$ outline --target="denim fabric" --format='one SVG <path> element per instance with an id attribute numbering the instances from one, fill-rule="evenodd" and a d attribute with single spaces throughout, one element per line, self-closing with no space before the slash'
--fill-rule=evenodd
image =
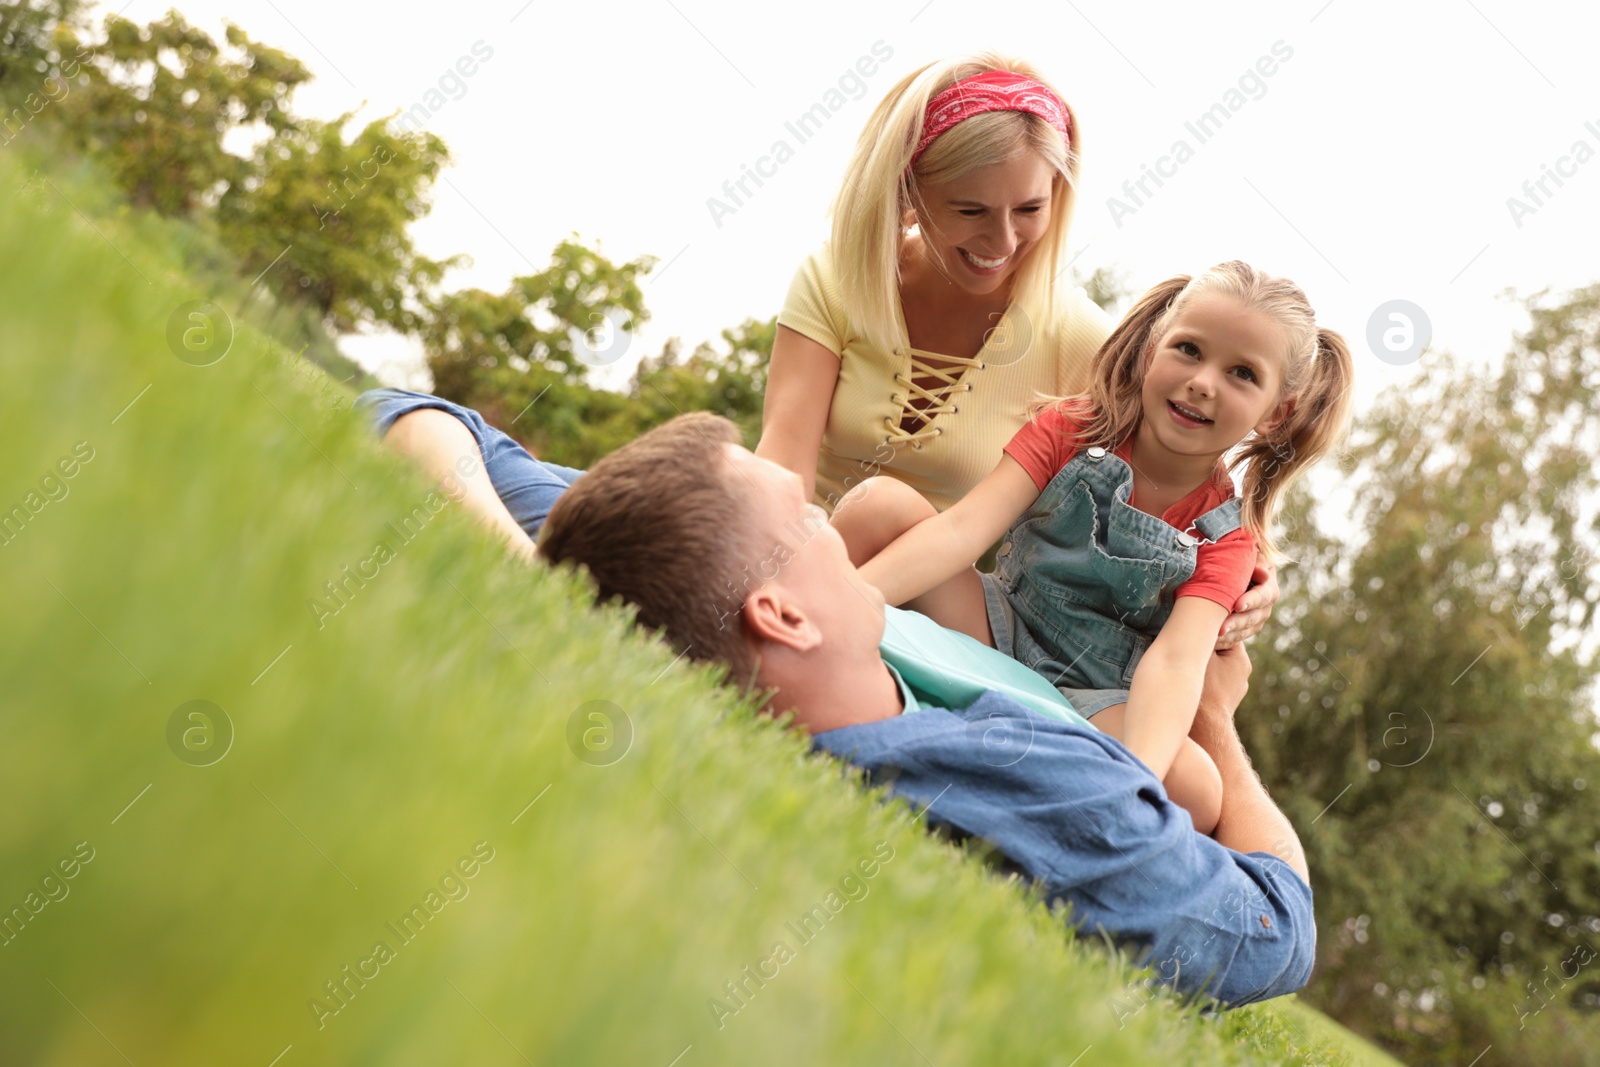
<path id="1" fill-rule="evenodd" d="M 1172 612 L 1177 588 L 1193 575 L 1200 539 L 1215 541 L 1241 526 L 1242 501 L 1235 497 L 1200 516 L 1190 531 L 1178 531 L 1160 518 L 1132 507 L 1132 469 L 1124 460 L 1100 447 L 1081 450 L 1057 472 L 1027 512 L 1013 525 L 999 551 L 995 571 L 984 580 L 989 619 L 997 646 L 1048 679 L 1086 716 L 1125 700 L 1138 662 Z"/>
<path id="2" fill-rule="evenodd" d="M 380 436 L 386 433 L 398 418 L 413 411 L 428 408 L 445 411 L 460 420 L 473 435 L 482 453 L 491 483 L 510 513 L 532 540 L 537 540 L 538 533 L 556 500 L 584 472 L 538 460 L 512 438 L 490 425 L 475 411 L 429 394 L 381 387 L 364 393 L 356 401 L 357 408 L 367 409 Z"/>
<path id="3" fill-rule="evenodd" d="M 1238 853 L 1195 831 L 1185 810 L 1173 804 L 1154 775 L 1116 740 L 1087 727 L 1038 714 L 993 691 L 963 710 L 930 709 L 817 734 L 813 745 L 865 768 L 870 780 L 925 811 L 928 823 L 993 845 L 1004 858 L 1000 865 L 1038 883 L 1048 900 L 1069 902 L 1072 922 L 1090 932 L 1102 932 L 1175 989 L 1238 1005 L 1287 994 L 1306 984 L 1316 955 L 1312 890 L 1285 861 L 1266 852 Z M 1013 740 L 1001 760 L 980 742 L 982 736 L 1003 728 Z"/>

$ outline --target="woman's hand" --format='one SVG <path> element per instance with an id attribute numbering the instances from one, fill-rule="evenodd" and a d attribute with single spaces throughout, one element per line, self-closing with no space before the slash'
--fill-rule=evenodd
<path id="1" fill-rule="evenodd" d="M 1226 621 L 1214 648 L 1220 652 L 1230 649 L 1260 632 L 1271 614 L 1273 605 L 1280 599 L 1281 593 L 1275 570 L 1259 553 L 1252 576 L 1252 585 L 1239 599 Z"/>

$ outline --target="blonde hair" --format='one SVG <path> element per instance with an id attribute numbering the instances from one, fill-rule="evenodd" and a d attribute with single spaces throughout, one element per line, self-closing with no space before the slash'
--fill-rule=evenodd
<path id="1" fill-rule="evenodd" d="M 1054 281 L 1063 263 L 1079 165 L 1079 131 L 1075 116 L 1067 106 L 1070 147 L 1047 121 L 1029 112 L 985 112 L 964 120 L 937 138 L 907 171 L 922 132 L 927 105 L 933 97 L 956 82 L 991 71 L 1012 71 L 1049 86 L 1036 68 L 1025 62 L 988 51 L 926 65 L 901 80 L 875 108 L 861 135 L 833 208 L 832 249 L 835 268 L 848 319 L 868 342 L 888 352 L 900 347 L 898 316 L 903 212 L 922 206 L 921 189 L 926 184 L 953 181 L 978 168 L 1010 160 L 1027 151 L 1036 151 L 1053 170 L 1050 222 L 1041 240 L 1023 262 L 1012 283 L 1011 302 L 1024 308 L 1035 325 L 1034 336 L 1054 336 Z"/>
<path id="2" fill-rule="evenodd" d="M 1063 409 L 1086 420 L 1075 438 L 1078 445 L 1114 448 L 1128 438 L 1143 421 L 1142 390 L 1147 355 L 1181 309 L 1199 293 L 1220 293 L 1234 297 L 1246 308 L 1264 313 L 1281 326 L 1285 340 L 1285 373 L 1278 400 L 1294 397 L 1293 411 L 1266 435 L 1249 434 L 1229 461 L 1230 472 L 1242 468 L 1243 523 L 1255 537 L 1268 561 L 1277 562 L 1283 558 L 1270 537 L 1270 524 L 1285 491 L 1304 470 L 1331 451 L 1343 435 L 1350 413 L 1353 364 L 1343 336 L 1316 325 L 1314 312 L 1302 290 L 1291 281 L 1266 274 L 1241 261 L 1229 261 L 1196 276 L 1178 275 L 1158 284 L 1139 299 L 1096 354 L 1091 365 L 1091 384 L 1088 393 L 1040 401 L 1030 409 L 1030 418 L 1044 410 Z"/>

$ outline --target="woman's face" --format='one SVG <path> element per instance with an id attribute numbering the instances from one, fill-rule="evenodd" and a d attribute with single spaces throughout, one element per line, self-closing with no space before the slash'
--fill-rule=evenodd
<path id="1" fill-rule="evenodd" d="M 1053 168 L 1036 152 L 1026 152 L 1010 160 L 977 169 L 954 181 L 926 184 L 923 188 L 923 209 L 917 216 L 926 255 L 941 273 L 966 292 L 979 296 L 993 294 L 1008 286 L 1020 266 L 1043 237 L 1050 222 Z"/>

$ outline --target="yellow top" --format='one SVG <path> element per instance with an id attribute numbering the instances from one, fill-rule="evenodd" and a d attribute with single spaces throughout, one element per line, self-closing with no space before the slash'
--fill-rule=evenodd
<path id="1" fill-rule="evenodd" d="M 1035 337 L 1033 319 L 1017 304 L 1011 305 L 975 357 L 966 359 L 910 348 L 902 310 L 897 307 L 901 347 L 892 354 L 870 344 L 847 320 L 836 283 L 830 246 L 826 244 L 797 270 L 778 321 L 840 356 L 841 364 L 818 459 L 815 501 L 829 511 L 853 487 L 873 475 L 888 474 L 912 486 L 942 512 L 994 470 L 1004 447 L 1025 422 L 1027 407 L 1040 395 L 1066 395 L 1087 389 L 1090 361 L 1113 327 L 1105 313 L 1077 286 L 1062 295 L 1054 337 Z M 929 368 L 928 357 L 951 365 Z M 911 401 L 926 402 L 921 411 Z"/>

